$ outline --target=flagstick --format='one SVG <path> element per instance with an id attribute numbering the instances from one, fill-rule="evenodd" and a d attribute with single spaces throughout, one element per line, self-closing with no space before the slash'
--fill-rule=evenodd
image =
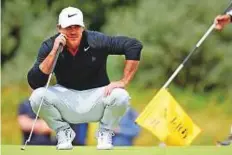
<path id="1" fill-rule="evenodd" d="M 191 52 L 189 54 L 179 66 L 168 80 L 163 86 L 162 89 L 166 89 L 168 86 L 173 80 L 180 71 L 184 66 L 191 56 L 193 55 L 203 42 L 208 36 L 212 31 L 214 29 L 215 25 L 215 23 L 210 26 L 210 27 L 204 35 L 198 42 Z"/>

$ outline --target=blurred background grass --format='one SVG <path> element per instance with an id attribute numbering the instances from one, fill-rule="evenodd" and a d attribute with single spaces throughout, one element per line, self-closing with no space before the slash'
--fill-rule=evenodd
<path id="1" fill-rule="evenodd" d="M 227 0 L 220 1 L 216 0 L 206 1 L 208 0 L 175 0 L 171 1 L 167 0 L 61 0 L 42 0 L 38 1 L 34 0 L 2 0 L 2 20 L 1 39 L 2 43 L 1 56 L 1 131 L 2 135 L 1 139 L 3 144 L 21 144 L 21 137 L 19 127 L 17 123 L 17 110 L 19 103 L 30 95 L 26 77 L 27 72 L 32 65 L 37 55 L 38 48 L 43 40 L 56 33 L 56 29 L 57 17 L 62 8 L 69 6 L 79 7 L 83 11 L 85 23 L 88 29 L 105 32 L 110 35 L 126 35 L 137 38 L 143 42 L 144 48 L 142 54 L 140 66 L 135 78 L 128 89 L 132 97 L 132 106 L 140 113 L 146 105 L 173 72 L 211 24 L 215 16 L 221 12 L 226 6 L 229 1 Z M 212 145 L 216 139 L 224 138 L 229 132 L 232 121 L 232 110 L 231 106 L 232 102 L 232 60 L 231 62 L 232 54 L 232 28 L 229 26 L 221 32 L 213 32 L 202 46 L 197 54 L 193 56 L 186 66 L 175 79 L 171 85 L 169 90 L 193 120 L 197 124 L 201 127 L 203 131 L 192 144 L 201 145 Z M 118 80 L 122 76 L 123 64 L 123 57 L 117 57 L 111 56 L 108 61 L 108 69 L 111 80 Z M 154 145 L 158 143 L 157 139 L 145 130 L 142 130 L 141 134 L 136 140 L 135 145 Z"/>

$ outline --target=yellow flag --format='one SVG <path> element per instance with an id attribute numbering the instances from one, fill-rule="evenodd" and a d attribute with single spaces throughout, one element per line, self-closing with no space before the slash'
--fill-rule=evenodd
<path id="1" fill-rule="evenodd" d="M 195 124 L 193 122 L 189 116 L 187 115 L 174 98 L 166 89 L 161 89 L 145 108 L 144 110 L 139 116 L 136 120 L 138 124 L 152 132 L 155 136 L 159 138 L 160 141 L 165 142 L 165 144 L 175 146 L 181 146 L 190 145 L 191 143 L 194 139 L 201 131 L 201 129 Z"/>

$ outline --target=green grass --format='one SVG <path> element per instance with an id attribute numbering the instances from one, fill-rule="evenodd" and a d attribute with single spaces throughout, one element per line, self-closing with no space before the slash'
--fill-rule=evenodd
<path id="1" fill-rule="evenodd" d="M 56 150 L 55 146 L 27 146 L 25 151 L 20 150 L 21 145 L 2 145 L 2 155 L 67 155 L 65 154 L 72 155 L 231 155 L 232 153 L 232 147 L 227 147 L 205 146 L 201 146 L 179 147 L 170 147 L 166 148 L 152 147 L 115 147 L 114 150 L 96 150 L 96 147 L 92 146 L 78 147 L 74 147 L 74 149 L 72 150 Z"/>

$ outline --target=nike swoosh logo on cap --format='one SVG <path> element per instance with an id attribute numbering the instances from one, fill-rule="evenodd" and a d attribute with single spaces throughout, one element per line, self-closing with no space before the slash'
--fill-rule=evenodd
<path id="1" fill-rule="evenodd" d="M 70 14 L 72 15 L 68 14 L 68 18 L 72 17 L 73 16 L 78 15 L 76 13 L 74 14 Z"/>

